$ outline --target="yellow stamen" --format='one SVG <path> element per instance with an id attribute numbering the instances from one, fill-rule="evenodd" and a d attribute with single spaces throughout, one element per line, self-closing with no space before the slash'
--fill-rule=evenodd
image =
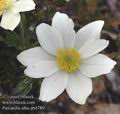
<path id="1" fill-rule="evenodd" d="M 12 5 L 13 1 L 14 0 L 0 0 L 0 15 L 3 15 L 1 14 L 5 11 L 4 10 L 8 8 Z"/>
<path id="2" fill-rule="evenodd" d="M 66 71 L 70 73 L 74 72 L 79 69 L 80 65 L 80 53 L 76 50 L 72 48 L 65 49 L 61 48 L 60 47 L 57 51 L 57 63 L 60 69 Z"/>

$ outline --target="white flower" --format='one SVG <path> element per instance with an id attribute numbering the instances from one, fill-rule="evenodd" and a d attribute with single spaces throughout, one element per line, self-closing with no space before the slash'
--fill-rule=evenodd
<path id="1" fill-rule="evenodd" d="M 19 12 L 29 11 L 35 9 L 35 4 L 33 0 L 0 0 L 0 17 L 2 14 L 2 18 L 1 21 L 0 26 L 4 28 L 4 29 L 13 30 L 17 27 L 20 22 L 21 18 Z"/>
<path id="2" fill-rule="evenodd" d="M 102 54 L 97 54 L 108 46 L 109 42 L 103 39 L 100 39 L 100 35 L 104 22 L 100 20 L 98 21 L 93 22 L 87 25 L 81 29 L 76 33 L 75 34 L 74 28 L 74 24 L 72 20 L 65 14 L 57 12 L 53 18 L 52 22 L 52 26 L 50 26 L 44 23 L 40 24 L 36 29 L 36 31 L 41 47 L 37 47 L 30 49 L 27 50 L 18 55 L 17 58 L 21 63 L 27 67 L 24 72 L 26 75 L 32 78 L 40 78 L 45 77 L 42 83 L 40 92 L 40 96 L 39 98 L 40 100 L 48 102 L 54 99 L 62 93 L 65 89 L 72 100 L 79 104 L 84 104 L 88 96 L 91 94 L 92 90 L 92 82 L 91 78 L 93 78 L 100 75 L 111 72 L 112 69 L 116 63 L 116 62 L 112 60 L 106 56 Z"/>

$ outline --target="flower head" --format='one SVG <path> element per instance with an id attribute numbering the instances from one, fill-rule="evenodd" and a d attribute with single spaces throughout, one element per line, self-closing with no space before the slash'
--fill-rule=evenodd
<path id="1" fill-rule="evenodd" d="M 107 47 L 109 43 L 107 40 L 101 39 L 100 38 L 101 30 L 103 26 L 104 22 L 100 20 L 99 21 L 95 21 L 89 24 L 82 28 L 76 33 L 74 30 L 74 24 L 72 20 L 65 14 L 57 12 L 53 18 L 52 22 L 52 26 L 50 26 L 44 23 L 40 24 L 36 29 L 36 31 L 41 47 L 37 47 L 24 51 L 17 56 L 17 58 L 21 63 L 27 67 L 24 72 L 27 76 L 34 78 L 40 78 L 45 77 L 42 83 L 40 92 L 40 96 L 39 98 L 40 100 L 48 102 L 54 99 L 58 96 L 59 96 L 65 89 L 72 100 L 79 104 L 84 104 L 86 101 L 87 97 L 91 94 L 92 90 L 92 82 L 91 78 L 107 73 L 111 72 L 112 69 L 116 63 L 116 62 L 104 55 L 98 53 Z"/>
<path id="2" fill-rule="evenodd" d="M 74 72 L 78 70 L 80 66 L 80 53 L 76 50 L 74 48 L 70 48 L 66 49 L 61 48 L 57 50 L 56 55 L 56 62 L 60 69 L 65 71 L 69 73 L 70 73 Z"/>
<path id="3" fill-rule="evenodd" d="M 35 4 L 33 0 L 0 0 L 0 17 L 2 14 L 2 18 L 1 21 L 0 26 L 4 28 L 4 29 L 13 30 L 16 28 L 19 23 L 21 18 L 20 19 L 20 14 L 19 14 L 20 12 L 29 11 L 35 9 Z"/>

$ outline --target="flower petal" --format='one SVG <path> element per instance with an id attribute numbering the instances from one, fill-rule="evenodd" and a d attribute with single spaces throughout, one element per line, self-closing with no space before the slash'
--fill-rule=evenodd
<path id="1" fill-rule="evenodd" d="M 80 71 L 85 75 L 88 77 L 92 78 L 97 76 L 111 72 L 111 71 L 116 63 L 116 62 L 111 59 L 110 58 L 106 56 L 101 54 L 98 54 L 82 61 L 82 63 L 80 67 Z"/>
<path id="2" fill-rule="evenodd" d="M 33 0 L 18 0 L 20 1 L 16 1 L 14 4 L 14 5 L 12 9 L 14 13 L 16 13 L 28 11 L 35 9 L 35 4 Z"/>
<path id="3" fill-rule="evenodd" d="M 39 61 L 38 63 L 31 65 L 33 66 L 29 66 L 25 69 L 24 73 L 26 73 L 24 74 L 32 78 L 36 78 L 47 77 L 53 74 L 58 71 L 59 68 L 57 66 L 55 61 Z"/>
<path id="4" fill-rule="evenodd" d="M 98 20 L 100 21 L 95 21 L 91 23 L 80 29 L 77 33 L 77 37 L 75 47 L 76 49 L 80 49 L 82 46 L 87 45 L 94 41 L 95 40 L 100 38 L 100 36 L 101 30 L 104 24 L 104 21 Z"/>
<path id="5" fill-rule="evenodd" d="M 81 53 L 81 58 L 84 59 L 94 55 L 98 53 L 104 49 L 109 45 L 109 41 L 107 40 L 99 39 L 90 44 L 82 47 L 82 48 L 79 49 L 80 55 Z"/>
<path id="6" fill-rule="evenodd" d="M 36 34 L 37 32 L 38 39 L 42 47 L 49 53 L 53 55 L 56 55 L 56 49 L 59 48 L 63 48 L 63 43 L 62 38 L 59 32 L 55 29 L 54 28 L 49 26 L 49 25 L 43 23 L 39 25 L 38 25 L 36 29 Z"/>
<path id="7" fill-rule="evenodd" d="M 68 84 L 67 89 L 66 89 L 68 94 L 72 100 L 79 104 L 85 104 L 87 97 L 91 94 L 92 90 L 92 80 L 90 78 L 86 77 L 79 72 L 74 73 L 76 74 L 70 74 Z"/>
<path id="8" fill-rule="evenodd" d="M 58 30 L 62 35 L 63 40 L 64 44 L 64 47 L 67 48 L 72 48 L 75 44 L 76 38 L 76 34 L 74 30 L 74 24 L 72 20 L 73 19 L 70 19 L 67 15 L 63 13 L 57 12 L 53 18 L 52 22 L 52 26 Z"/>
<path id="9" fill-rule="evenodd" d="M 31 66 L 36 63 L 42 60 L 55 60 L 55 58 L 54 57 L 50 55 L 46 52 L 40 47 L 34 47 L 36 48 L 32 48 L 24 51 L 17 56 L 17 59 L 25 66 Z"/>
<path id="10" fill-rule="evenodd" d="M 20 18 L 21 20 L 20 15 L 19 13 L 13 14 L 14 13 L 10 10 L 7 10 L 3 13 L 0 25 L 2 27 L 5 29 L 13 31 L 18 25 L 20 22 Z"/>
<path id="11" fill-rule="evenodd" d="M 39 98 L 40 100 L 48 102 L 54 99 L 62 93 L 65 89 L 67 85 L 68 81 L 68 74 L 64 72 L 58 71 L 58 72 L 49 77 L 45 78 L 42 83 L 40 93 L 40 97 Z"/>

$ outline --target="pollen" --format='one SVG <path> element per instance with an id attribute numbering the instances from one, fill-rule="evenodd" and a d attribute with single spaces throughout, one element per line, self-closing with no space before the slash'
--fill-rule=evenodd
<path id="1" fill-rule="evenodd" d="M 0 0 L 0 14 L 1 16 L 4 11 L 5 10 L 11 6 L 13 2 L 13 0 Z"/>
<path id="2" fill-rule="evenodd" d="M 57 61 L 56 59 L 57 63 L 57 64 L 61 70 L 65 71 L 69 73 L 72 73 L 79 69 L 80 65 L 80 53 L 76 50 L 74 48 L 62 49 L 64 48 L 59 48 L 57 51 Z"/>

